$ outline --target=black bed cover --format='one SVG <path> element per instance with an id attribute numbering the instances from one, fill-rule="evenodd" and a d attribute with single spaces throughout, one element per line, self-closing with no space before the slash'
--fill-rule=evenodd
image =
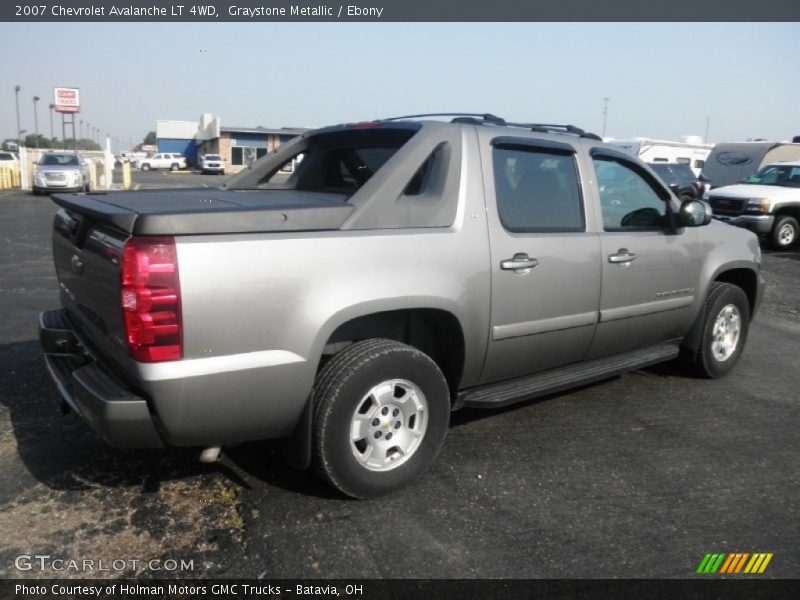
<path id="1" fill-rule="evenodd" d="M 196 189 L 163 189 L 128 192 L 124 191 L 92 192 L 84 194 L 60 194 L 53 196 L 53 201 L 70 212 L 76 212 L 97 221 L 109 223 L 116 228 L 133 235 L 177 235 L 329 230 L 339 229 L 356 207 L 347 203 L 347 196 L 342 194 L 285 190 L 230 190 L 200 188 Z"/>

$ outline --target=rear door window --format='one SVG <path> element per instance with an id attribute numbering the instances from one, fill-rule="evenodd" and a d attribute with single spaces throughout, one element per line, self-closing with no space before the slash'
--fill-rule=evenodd
<path id="1" fill-rule="evenodd" d="M 585 230 L 585 221 L 580 190 L 574 156 L 532 148 L 528 150 L 517 147 L 494 147 L 493 152 L 494 178 L 497 206 L 500 220 L 506 230 L 521 233 L 578 232 Z"/>

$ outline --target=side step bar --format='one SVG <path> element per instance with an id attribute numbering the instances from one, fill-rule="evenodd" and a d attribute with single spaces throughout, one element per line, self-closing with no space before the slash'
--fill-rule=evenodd
<path id="1" fill-rule="evenodd" d="M 671 344 L 664 344 L 565 366 L 528 376 L 469 389 L 459 392 L 453 409 L 465 406 L 485 408 L 501 407 L 597 381 L 629 371 L 639 369 L 676 358 L 679 353 L 679 346 Z"/>

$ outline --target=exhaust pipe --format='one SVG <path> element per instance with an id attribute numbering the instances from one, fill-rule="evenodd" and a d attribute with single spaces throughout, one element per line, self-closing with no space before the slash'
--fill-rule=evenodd
<path id="1" fill-rule="evenodd" d="M 221 451 L 221 447 L 218 446 L 214 447 L 208 447 L 202 451 L 199 458 L 200 462 L 208 464 L 217 462 L 219 459 Z"/>

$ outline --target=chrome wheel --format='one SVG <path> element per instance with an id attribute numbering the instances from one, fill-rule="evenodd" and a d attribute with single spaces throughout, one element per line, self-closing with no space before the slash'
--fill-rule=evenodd
<path id="1" fill-rule="evenodd" d="M 795 240 L 796 234 L 794 226 L 790 223 L 784 223 L 780 228 L 778 232 L 778 239 L 781 245 L 786 246 L 790 245 Z"/>
<path id="2" fill-rule="evenodd" d="M 428 421 L 428 406 L 426 398 L 421 389 L 410 381 L 399 379 L 394 379 L 380 383 L 369 390 L 359 403 L 353 414 L 350 431 L 352 452 L 359 464 L 372 471 L 387 471 L 398 467 L 410 458 L 420 446 L 426 432 Z"/>
<path id="3" fill-rule="evenodd" d="M 719 313 L 713 327 L 711 349 L 714 356 L 718 361 L 723 362 L 730 358 L 736 351 L 740 338 L 742 326 L 742 322 L 741 315 L 738 308 L 733 304 L 726 304 Z"/>

